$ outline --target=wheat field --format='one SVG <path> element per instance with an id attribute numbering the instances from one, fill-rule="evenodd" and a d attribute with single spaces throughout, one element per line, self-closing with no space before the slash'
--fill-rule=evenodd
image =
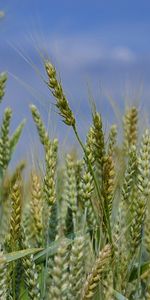
<path id="1" fill-rule="evenodd" d="M 17 299 L 84 300 L 88 299 L 113 300 L 150 299 L 150 211 L 150 128 L 145 128 L 141 136 L 139 132 L 139 110 L 134 106 L 127 107 L 122 118 L 123 135 L 121 142 L 118 136 L 118 130 L 115 124 L 110 127 L 108 136 L 104 135 L 103 123 L 101 115 L 95 108 L 92 112 L 92 123 L 83 142 L 78 133 L 78 128 L 75 116 L 66 97 L 61 83 L 58 79 L 56 69 L 48 60 L 44 63 L 49 91 L 54 97 L 57 110 L 66 126 L 70 126 L 82 150 L 82 157 L 78 157 L 68 150 L 63 164 L 59 164 L 59 141 L 55 139 L 51 140 L 36 105 L 30 105 L 33 123 L 36 127 L 44 153 L 43 161 L 44 173 L 33 167 L 29 179 L 25 180 L 23 174 L 27 164 L 21 161 L 13 171 L 8 171 L 9 164 L 25 125 L 24 120 L 11 136 L 9 132 L 12 115 L 12 110 L 7 107 L 4 112 L 0 132 L 0 246 L 0 300 Z M 0 101 L 3 101 L 7 80 L 6 74 L 2 73 L 0 77 Z"/>

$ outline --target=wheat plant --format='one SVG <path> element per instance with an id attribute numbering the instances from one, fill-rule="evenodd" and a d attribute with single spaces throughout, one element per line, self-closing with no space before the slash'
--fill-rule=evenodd
<path id="1" fill-rule="evenodd" d="M 83 300 L 88 299 L 99 300 L 150 300 L 150 294 L 150 139 L 150 128 L 144 128 L 142 137 L 138 130 L 139 113 L 137 108 L 133 106 L 127 108 L 122 119 L 123 134 L 122 139 L 118 138 L 118 130 L 115 124 L 110 127 L 109 132 L 105 133 L 101 114 L 95 109 L 92 113 L 92 122 L 83 142 L 79 136 L 77 121 L 63 90 L 62 84 L 57 75 L 56 69 L 50 61 L 45 61 L 47 83 L 50 93 L 56 100 L 55 104 L 66 126 L 70 126 L 82 150 L 82 155 L 78 157 L 68 150 L 62 163 L 59 158 L 59 144 L 57 139 L 52 139 L 47 130 L 38 109 L 34 104 L 30 106 L 34 126 L 36 127 L 40 142 L 43 148 L 44 157 L 39 159 L 39 163 L 43 162 L 43 169 L 36 168 L 36 162 L 30 170 L 31 174 L 27 177 L 22 176 L 27 163 L 21 162 L 14 171 L 10 169 L 9 165 L 25 124 L 25 119 L 20 123 L 14 133 L 10 136 L 10 124 L 13 120 L 12 111 L 9 107 L 5 109 L 0 130 L 0 253 L 0 299 L 26 300 L 30 299 L 53 300 Z M 0 76 L 0 102 L 4 99 L 7 76 L 3 72 Z"/>

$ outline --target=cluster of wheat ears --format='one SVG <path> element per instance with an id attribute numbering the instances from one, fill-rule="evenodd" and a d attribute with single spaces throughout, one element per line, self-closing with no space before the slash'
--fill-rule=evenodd
<path id="1" fill-rule="evenodd" d="M 92 124 L 87 134 L 85 143 L 82 142 L 79 136 L 75 117 L 64 94 L 61 82 L 57 78 L 55 67 L 47 60 L 45 66 L 48 87 L 55 99 L 58 111 L 66 125 L 71 127 L 83 151 L 83 157 L 79 159 L 69 152 L 63 166 L 58 163 L 58 140 L 50 138 L 36 106 L 30 105 L 31 112 L 44 152 L 44 159 L 45 163 L 44 174 L 34 168 L 27 183 L 23 177 L 23 172 L 25 165 L 21 162 L 12 173 L 8 172 L 8 166 L 24 127 L 23 121 L 10 137 L 9 131 L 12 114 L 11 108 L 5 108 L 0 133 L 0 271 L 0 299 L 30 299 L 73 300 L 98 299 L 103 300 L 150 299 L 150 215 L 149 211 L 150 191 L 150 132 L 147 128 L 140 137 L 138 130 L 138 111 L 136 107 L 131 106 L 125 112 L 123 119 L 123 142 L 118 144 L 117 139 L 117 125 L 111 125 L 107 139 L 105 136 L 101 116 L 95 109 L 92 113 Z M 0 76 L 0 102 L 4 95 L 7 77 L 3 72 Z"/>

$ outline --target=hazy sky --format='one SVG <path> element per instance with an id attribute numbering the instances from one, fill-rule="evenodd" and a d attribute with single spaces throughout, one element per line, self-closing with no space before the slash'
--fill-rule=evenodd
<path id="1" fill-rule="evenodd" d="M 42 55 L 47 56 L 56 64 L 57 68 L 60 73 L 66 93 L 77 116 L 80 120 L 79 126 L 82 130 L 90 122 L 89 115 L 90 110 L 88 101 L 89 95 L 88 88 L 94 98 L 99 109 L 109 123 L 109 118 L 113 119 L 111 104 L 107 99 L 112 97 L 121 107 L 125 98 L 129 99 L 133 102 L 140 98 L 148 105 L 149 101 L 150 87 L 150 1 L 142 0 L 121 0 L 96 0 L 57 0 L 53 1 L 49 0 L 0 0 L 0 10 L 4 10 L 5 14 L 4 18 L 0 20 L 0 71 L 7 70 L 10 75 L 5 100 L 1 107 L 1 113 L 5 106 L 9 104 L 14 110 L 13 127 L 17 126 L 18 122 L 26 116 L 29 120 L 24 136 L 29 139 L 30 143 L 34 141 L 33 130 L 34 125 L 31 120 L 29 110 L 29 104 L 33 102 L 38 106 L 45 120 L 48 120 L 48 110 L 51 108 L 56 120 L 54 125 L 54 116 L 49 117 L 51 118 L 50 126 L 53 132 L 58 128 L 58 135 L 63 137 L 64 127 L 56 116 L 55 107 L 50 104 L 54 102 L 42 80 L 39 75 L 46 77 L 42 63 Z M 35 64 L 36 72 L 33 67 Z"/>

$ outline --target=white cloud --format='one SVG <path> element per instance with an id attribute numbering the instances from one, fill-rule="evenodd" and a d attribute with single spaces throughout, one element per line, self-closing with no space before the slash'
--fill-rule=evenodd
<path id="1" fill-rule="evenodd" d="M 129 48 L 125 47 L 117 47 L 113 49 L 112 54 L 112 58 L 125 63 L 129 63 L 135 61 L 136 58 L 135 55 Z"/>
<path id="2" fill-rule="evenodd" d="M 104 61 L 112 62 L 117 61 L 121 63 L 131 63 L 135 61 L 136 57 L 132 50 L 127 47 L 119 45 L 113 46 L 113 47 L 107 44 L 102 43 L 100 40 L 92 37 L 73 36 L 71 37 L 56 37 L 51 40 L 48 46 L 49 50 L 59 63 L 65 65 L 70 68 L 80 68 L 93 63 L 100 63 Z"/>

